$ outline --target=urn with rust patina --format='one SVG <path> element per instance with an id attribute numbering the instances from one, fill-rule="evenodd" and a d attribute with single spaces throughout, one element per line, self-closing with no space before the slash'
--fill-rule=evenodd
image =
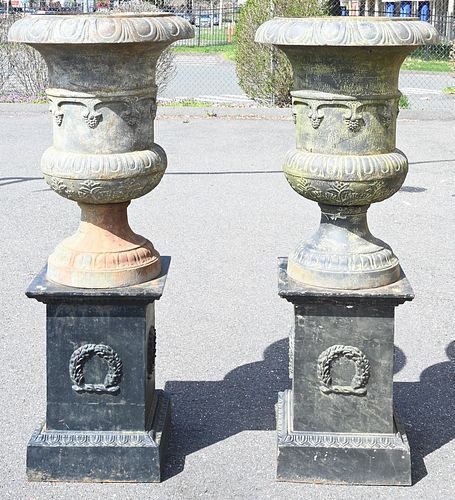
<path id="1" fill-rule="evenodd" d="M 27 43 L 39 51 L 48 65 L 50 87 L 46 90 L 53 119 L 54 143 L 42 156 L 41 169 L 49 186 L 61 196 L 77 202 L 81 209 L 81 223 L 78 233 L 60 243 L 49 257 L 47 275 L 54 282 L 75 287 L 104 288 L 137 284 L 153 279 L 160 273 L 160 257 L 150 241 L 132 231 L 127 221 L 127 207 L 131 200 L 145 195 L 158 185 L 166 168 L 166 153 L 154 141 L 154 122 L 156 111 L 156 95 L 155 74 L 157 61 L 162 51 L 173 41 L 194 36 L 192 26 L 180 17 L 165 13 L 141 14 L 125 13 L 121 14 L 81 16 L 27 16 L 14 24 L 9 33 L 9 41 Z"/>
<path id="2" fill-rule="evenodd" d="M 27 16 L 15 23 L 10 31 L 10 40 L 28 43 L 41 52 L 47 62 L 51 88 L 47 89 L 53 121 L 54 143 L 43 155 L 41 165 L 46 180 L 53 190 L 80 205 L 82 216 L 79 231 L 59 245 L 48 259 L 48 265 L 37 275 L 26 292 L 27 296 L 46 304 L 46 419 L 33 434 L 27 446 L 27 475 L 30 481 L 97 481 L 160 482 L 170 430 L 171 416 L 170 395 L 155 387 L 156 347 L 155 302 L 162 297 L 170 263 L 170 257 L 160 257 L 149 240 L 132 232 L 127 219 L 127 207 L 131 199 L 145 195 L 160 182 L 166 167 L 166 154 L 154 141 L 154 121 L 156 109 L 155 73 L 157 60 L 163 50 L 175 40 L 193 36 L 193 29 L 189 23 L 174 15 L 158 13 L 73 16 Z"/>
<path id="3" fill-rule="evenodd" d="M 283 167 L 286 177 L 293 189 L 306 198 L 320 203 L 322 215 L 319 230 L 308 240 L 302 242 L 289 257 L 288 272 L 291 279 L 311 285 L 339 289 L 364 289 L 383 286 L 399 280 L 400 265 L 391 248 L 370 233 L 367 223 L 367 211 L 370 204 L 383 201 L 399 190 L 409 169 L 405 154 L 395 147 L 397 118 L 400 95 L 398 88 L 399 69 L 406 56 L 418 46 L 437 42 L 437 33 L 430 24 L 411 19 L 346 17 L 342 18 L 276 18 L 262 25 L 256 35 L 256 41 L 275 45 L 285 52 L 292 65 L 294 73 L 293 109 L 295 118 L 297 148 L 288 153 Z"/>

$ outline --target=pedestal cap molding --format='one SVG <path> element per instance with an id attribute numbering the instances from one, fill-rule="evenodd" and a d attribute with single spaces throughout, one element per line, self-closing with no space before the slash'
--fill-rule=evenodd
<path id="1" fill-rule="evenodd" d="M 439 38 L 436 30 L 431 24 L 412 18 L 392 18 L 336 17 L 313 17 L 309 18 L 275 18 L 261 25 L 256 33 L 255 42 L 278 45 L 299 46 L 414 46 L 437 44 Z"/>
<path id="2" fill-rule="evenodd" d="M 80 15 L 63 15 L 47 16 L 35 15 L 27 16 L 15 23 L 9 31 L 9 41 L 33 44 L 93 44 L 148 43 L 165 43 L 170 44 L 178 40 L 194 37 L 194 30 L 190 23 L 178 16 L 170 13 L 128 13 Z"/>

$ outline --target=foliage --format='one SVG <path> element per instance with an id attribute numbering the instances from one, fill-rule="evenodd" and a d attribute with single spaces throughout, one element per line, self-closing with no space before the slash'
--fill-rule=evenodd
<path id="1" fill-rule="evenodd" d="M 412 57 L 424 60 L 436 60 L 445 61 L 449 60 L 449 55 L 451 47 L 450 42 L 444 41 L 444 42 L 432 45 L 426 45 L 418 47 L 412 54 Z"/>
<path id="2" fill-rule="evenodd" d="M 176 99 L 178 100 L 168 101 L 161 101 L 159 102 L 160 106 L 175 107 L 212 107 L 213 103 L 206 102 L 193 99 L 184 99 L 180 100 Z"/>
<path id="3" fill-rule="evenodd" d="M 15 15 L 11 14 L 0 20 L 0 58 L 1 62 L 0 73 L 0 90 L 4 95 L 19 96 L 33 100 L 43 93 L 48 84 L 48 76 L 47 67 L 41 55 L 34 49 L 28 45 L 8 42 L 8 31 L 12 24 L 20 18 L 21 14 Z M 173 51 L 168 47 L 162 54 L 157 62 L 156 81 L 158 88 L 158 92 L 162 92 L 175 75 L 176 70 Z M 120 4 L 116 11 L 126 11 L 143 12 L 158 10 L 152 3 L 145 0 L 132 0 Z"/>
<path id="4" fill-rule="evenodd" d="M 409 109 L 410 107 L 410 105 L 409 100 L 407 96 L 403 94 L 403 95 L 400 96 L 399 104 L 399 108 L 404 109 Z"/>
<path id="5" fill-rule="evenodd" d="M 427 60 L 417 59 L 413 57 L 408 57 L 404 62 L 401 68 L 402 70 L 413 71 L 436 72 L 450 72 L 450 64 L 448 61 L 434 60 Z"/>
<path id="6" fill-rule="evenodd" d="M 225 45 L 203 46 L 197 47 L 199 46 L 174 46 L 172 50 L 177 53 L 202 54 L 219 55 L 223 57 L 227 60 L 234 61 L 236 57 L 234 47 L 231 43 L 231 45 Z"/>
<path id="7" fill-rule="evenodd" d="M 317 16 L 324 14 L 317 0 L 247 0 L 240 13 L 236 31 L 236 68 L 240 85 L 248 96 L 254 99 L 265 102 L 272 102 L 279 106 L 289 106 L 291 101 L 290 94 L 292 87 L 292 68 L 284 53 L 273 47 L 260 45 L 254 41 L 256 31 L 260 25 L 274 16 L 288 17 Z"/>
<path id="8" fill-rule="evenodd" d="M 5 93 L 17 94 L 29 98 L 33 98 L 42 93 L 47 86 L 48 78 L 47 67 L 39 53 L 31 47 L 23 44 L 11 43 L 7 42 L 8 31 L 12 24 L 20 18 L 20 15 L 9 15 L 0 22 L 0 60 L 3 62 L 0 70 L 0 89 Z"/>
<path id="9" fill-rule="evenodd" d="M 453 75 L 454 79 L 455 77 L 455 41 L 454 39 L 451 43 L 451 48 L 449 54 L 449 60 L 450 62 Z"/>

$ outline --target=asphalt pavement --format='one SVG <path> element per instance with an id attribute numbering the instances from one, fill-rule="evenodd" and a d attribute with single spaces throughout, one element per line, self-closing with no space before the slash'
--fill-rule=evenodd
<path id="1" fill-rule="evenodd" d="M 392 246 L 414 288 L 416 300 L 397 308 L 395 402 L 413 450 L 413 487 L 374 487 L 279 483 L 275 481 L 276 442 L 274 408 L 278 392 L 288 387 L 287 338 L 293 315 L 291 306 L 277 295 L 276 257 L 288 255 L 300 238 L 309 237 L 319 224 L 319 208 L 292 191 L 280 170 L 285 152 L 294 145 L 294 127 L 289 110 L 209 110 L 185 108 L 161 108 L 156 124 L 156 141 L 166 149 L 170 166 L 160 185 L 151 194 L 132 202 L 128 212 L 132 229 L 151 239 L 161 254 L 173 256 L 165 293 L 157 305 L 157 386 L 170 391 L 173 402 L 173 432 L 162 484 L 27 483 L 25 472 L 25 455 L 28 438 L 45 416 L 45 306 L 24 296 L 24 291 L 57 243 L 77 229 L 79 214 L 77 205 L 58 196 L 47 187 L 38 168 L 41 153 L 51 144 L 51 122 L 46 106 L 0 105 L 0 186 L 2 242 L 0 246 L 1 285 L 0 350 L 1 397 L 0 498 L 27 499 L 143 499 L 263 499 L 454 499 L 453 474 L 455 467 L 455 314 L 454 301 L 455 155 L 455 120 L 431 115 L 399 114 L 397 146 L 409 156 L 410 172 L 401 191 L 387 201 L 371 206 L 369 219 L 372 232 Z"/>

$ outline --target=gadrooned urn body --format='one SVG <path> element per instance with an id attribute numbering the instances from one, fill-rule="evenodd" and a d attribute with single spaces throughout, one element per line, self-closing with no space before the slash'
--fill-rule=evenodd
<path id="1" fill-rule="evenodd" d="M 156 277 L 160 271 L 159 255 L 149 241 L 133 232 L 128 225 L 126 211 L 130 200 L 143 196 L 157 186 L 165 172 L 167 161 L 165 151 L 154 142 L 154 122 L 157 106 L 155 76 L 157 60 L 164 49 L 174 41 L 194 36 L 193 28 L 186 20 L 168 13 L 139 14 L 127 13 L 104 15 L 81 15 L 27 16 L 15 23 L 9 31 L 9 41 L 28 43 L 42 54 L 48 67 L 50 88 L 46 89 L 53 121 L 53 145 L 44 152 L 41 162 L 41 169 L 49 186 L 60 195 L 79 203 L 82 213 L 80 231 L 61 243 L 48 259 L 48 279 L 70 286 L 104 288 L 140 283 Z"/>
<path id="2" fill-rule="evenodd" d="M 345 289 L 374 288 L 392 283 L 400 278 L 400 268 L 398 260 L 388 245 L 371 235 L 367 223 L 366 214 L 369 204 L 385 200 L 399 190 L 407 174 L 408 164 L 406 156 L 396 148 L 396 120 L 399 109 L 398 75 L 400 67 L 406 56 L 419 45 L 437 43 L 437 32 L 430 24 L 412 19 L 347 17 L 322 18 L 276 18 L 263 24 L 256 33 L 256 42 L 272 44 L 283 50 L 291 62 L 294 74 L 293 109 L 296 126 L 296 148 L 288 153 L 283 167 L 287 180 L 297 193 L 320 204 L 322 213 L 320 227 L 310 240 L 301 242 L 288 259 L 288 274 L 294 280 L 321 287 Z"/>

